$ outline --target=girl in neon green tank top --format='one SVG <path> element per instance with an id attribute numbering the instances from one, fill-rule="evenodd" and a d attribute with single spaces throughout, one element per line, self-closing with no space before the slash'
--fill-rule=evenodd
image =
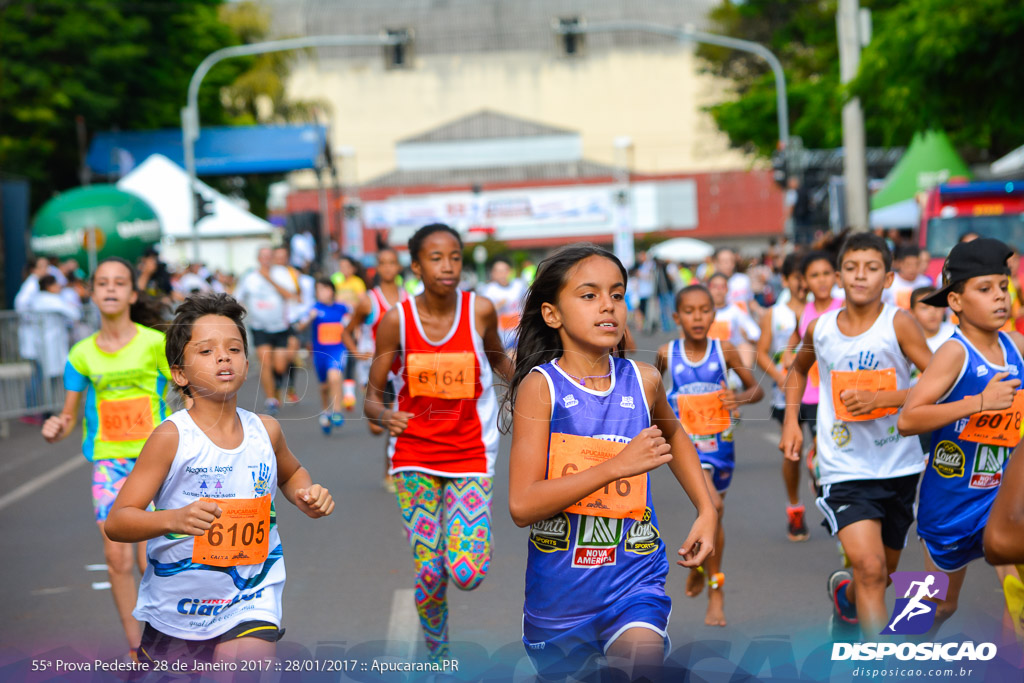
<path id="1" fill-rule="evenodd" d="M 84 402 L 83 455 L 93 463 L 93 497 L 96 520 L 101 534 L 114 602 L 132 653 L 139 643 L 142 631 L 131 613 L 136 601 L 136 587 L 133 571 L 137 563 L 140 571 L 145 569 L 145 547 L 112 542 L 104 533 L 104 523 L 115 498 L 150 433 L 168 414 L 166 398 L 170 373 L 164 351 L 164 334 L 132 320 L 141 317 L 134 272 L 128 261 L 112 256 L 100 262 L 92 278 L 92 299 L 101 314 L 101 330 L 72 347 L 64 370 L 65 402 L 61 413 L 49 418 L 42 427 L 42 435 L 50 444 L 64 439 L 73 431 L 80 409 Z"/>

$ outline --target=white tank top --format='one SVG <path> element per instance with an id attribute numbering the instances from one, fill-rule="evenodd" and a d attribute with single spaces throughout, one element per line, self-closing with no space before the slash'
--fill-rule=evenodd
<path id="1" fill-rule="evenodd" d="M 838 309 L 823 314 L 816 322 L 813 339 L 820 371 L 821 389 L 817 413 L 818 427 L 817 450 L 821 481 L 825 485 L 849 480 L 894 478 L 921 472 L 925 467 L 925 459 L 918 437 L 901 437 L 896 427 L 898 413 L 867 421 L 845 422 L 836 419 L 833 404 L 831 371 L 844 371 L 894 368 L 898 390 L 910 387 L 910 364 L 900 348 L 893 325 L 894 318 L 900 308 L 885 304 L 874 324 L 866 331 L 854 338 L 842 334 L 837 326 Z"/>
<path id="2" fill-rule="evenodd" d="M 192 562 L 194 536 L 166 535 L 149 540 L 147 544 L 148 565 L 139 587 L 138 600 L 133 616 L 165 634 L 188 640 L 202 640 L 215 637 L 246 621 L 268 621 L 280 627 L 282 590 L 285 582 L 285 570 L 275 511 L 271 505 L 267 558 L 263 563 L 222 568 Z M 226 498 L 249 499 L 269 495 L 273 501 L 278 481 L 276 456 L 266 429 L 256 414 L 237 408 L 244 435 L 241 445 L 231 450 L 219 448 L 200 430 L 184 409 L 166 418 L 177 426 L 179 437 L 178 448 L 168 473 L 153 502 L 158 510 L 182 508 L 201 498 Z"/>
<path id="3" fill-rule="evenodd" d="M 781 362 L 783 353 L 791 337 L 797 326 L 797 317 L 793 310 L 784 302 L 780 302 L 771 307 L 770 311 L 771 315 L 770 325 L 771 339 L 770 352 L 772 361 L 777 367 Z M 773 406 L 784 410 L 786 403 L 784 393 L 776 384 L 773 390 Z"/>

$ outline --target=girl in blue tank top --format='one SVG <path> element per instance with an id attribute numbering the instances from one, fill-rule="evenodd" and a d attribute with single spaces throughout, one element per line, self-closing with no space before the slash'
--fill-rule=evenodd
<path id="1" fill-rule="evenodd" d="M 763 396 L 763 390 L 755 381 L 749 368 L 743 366 L 738 350 L 728 341 L 707 338 L 715 317 L 715 305 L 706 286 L 695 284 L 680 290 L 675 299 L 676 309 L 672 316 L 681 331 L 681 338 L 662 346 L 658 352 L 656 368 L 661 375 L 668 369 L 671 384 L 667 396 L 669 404 L 696 447 L 712 499 L 719 513 L 715 542 L 716 552 L 700 566 L 692 568 L 687 581 L 686 594 L 694 598 L 702 591 L 706 576 L 709 589 L 705 625 L 725 626 L 722 561 L 724 542 L 722 519 L 725 493 L 731 481 L 735 465 L 733 436 L 736 410 L 739 405 L 759 401 Z M 729 388 L 727 377 L 729 370 L 735 371 L 745 389 L 737 394 Z"/>
<path id="2" fill-rule="evenodd" d="M 614 255 L 592 244 L 565 247 L 541 263 L 525 300 L 518 335 L 518 359 L 507 400 L 513 435 L 510 463 L 510 512 L 517 525 L 530 528 L 523 627 L 526 650 L 542 678 L 559 678 L 578 673 L 593 655 L 604 655 L 609 666 L 622 668 L 631 679 L 657 675 L 669 645 L 667 627 L 671 604 L 663 589 L 669 567 L 650 491 L 648 472 L 667 463 L 698 511 L 697 518 L 679 552 L 681 566 L 698 567 L 712 551 L 717 515 L 703 480 L 697 453 L 672 411 L 656 369 L 624 359 L 626 271 Z"/>
<path id="3" fill-rule="evenodd" d="M 999 331 L 1010 315 L 1007 260 L 1012 250 L 999 241 L 980 237 L 972 246 L 956 245 L 944 266 L 945 288 L 921 301 L 929 305 L 950 306 L 960 321 L 951 338 L 940 347 L 908 396 L 897 426 L 904 436 L 931 431 L 931 450 L 920 487 L 917 526 L 925 551 L 925 569 L 945 572 L 950 577 L 947 595 L 937 606 L 934 629 L 954 613 L 969 563 L 984 556 L 983 533 L 1007 462 L 1021 435 L 1022 417 L 1020 388 L 1024 373 L 1024 337 L 1016 332 L 1006 333 Z M 1017 574 L 1017 569 L 1010 565 L 996 567 L 1001 585 L 1007 576 Z"/>

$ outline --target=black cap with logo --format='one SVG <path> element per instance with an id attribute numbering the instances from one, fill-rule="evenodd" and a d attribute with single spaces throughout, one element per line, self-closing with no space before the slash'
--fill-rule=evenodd
<path id="1" fill-rule="evenodd" d="M 947 300 L 948 295 L 954 286 L 971 278 L 989 275 L 1010 275 L 1010 270 L 1006 263 L 1014 250 L 999 240 L 983 237 L 967 242 L 959 243 L 952 248 L 942 268 L 942 289 L 920 300 L 926 304 L 944 308 L 948 305 Z"/>

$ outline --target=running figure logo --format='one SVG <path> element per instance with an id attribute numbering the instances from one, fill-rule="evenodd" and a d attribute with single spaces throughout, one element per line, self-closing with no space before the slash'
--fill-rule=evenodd
<path id="1" fill-rule="evenodd" d="M 907 635 L 919 635 L 928 631 L 934 623 L 936 603 L 927 599 L 945 599 L 947 593 L 949 580 L 946 574 L 939 572 L 894 572 L 891 576 L 896 593 L 897 597 L 889 624 L 880 633 L 884 635 L 900 634 Z"/>

